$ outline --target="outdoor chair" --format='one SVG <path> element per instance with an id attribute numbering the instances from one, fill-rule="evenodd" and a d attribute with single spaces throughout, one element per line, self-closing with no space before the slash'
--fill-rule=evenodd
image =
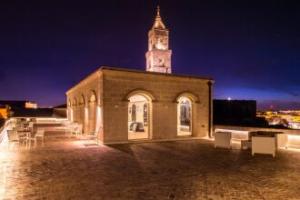
<path id="1" fill-rule="evenodd" d="M 8 148 L 10 148 L 10 145 L 13 144 L 18 144 L 18 145 L 22 142 L 26 142 L 26 137 L 19 136 L 18 132 L 15 130 L 7 130 L 8 144 Z"/>
<path id="2" fill-rule="evenodd" d="M 32 133 L 33 131 L 34 123 L 33 122 L 29 122 L 28 128 Z"/>
<path id="3" fill-rule="evenodd" d="M 246 149 L 250 149 L 252 144 L 251 140 L 241 140 L 241 149 L 246 150 Z"/>
<path id="4" fill-rule="evenodd" d="M 76 124 L 74 125 L 73 126 L 73 131 L 72 132 L 77 136 L 82 134 L 82 130 L 83 128 L 81 124 Z"/>
<path id="5" fill-rule="evenodd" d="M 31 145 L 33 141 L 34 145 L 36 144 L 34 134 L 33 132 L 29 132 L 29 134 L 27 134 L 26 141 L 26 147 L 32 148 L 31 147 Z"/>
<path id="6" fill-rule="evenodd" d="M 41 140 L 42 141 L 42 145 L 44 145 L 44 141 L 45 131 L 41 129 L 38 129 L 36 133 L 34 139 L 35 137 L 35 147 L 37 143 L 37 140 Z"/>
<path id="7" fill-rule="evenodd" d="M 38 129 L 36 133 L 32 132 L 31 131 L 27 138 L 28 144 L 29 142 L 29 147 L 31 147 L 31 143 L 33 142 L 34 143 L 34 147 L 38 146 L 37 145 L 38 140 L 41 140 L 42 141 L 42 145 L 44 145 L 44 130 L 40 129 Z"/>
<path id="8" fill-rule="evenodd" d="M 72 134 L 76 135 L 77 136 L 82 134 L 82 125 L 77 123 L 73 123 L 67 126 L 71 133 Z"/>

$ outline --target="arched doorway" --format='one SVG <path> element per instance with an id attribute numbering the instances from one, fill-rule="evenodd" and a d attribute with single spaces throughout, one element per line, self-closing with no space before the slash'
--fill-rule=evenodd
<path id="1" fill-rule="evenodd" d="M 147 95 L 142 93 L 138 93 L 133 95 L 128 98 L 129 102 L 128 107 L 128 139 L 131 140 L 145 139 L 149 139 L 151 138 L 151 134 L 152 104 L 152 99 Z"/>
<path id="2" fill-rule="evenodd" d="M 89 134 L 95 134 L 96 130 L 96 122 L 97 106 L 97 99 L 96 94 L 93 90 L 89 99 L 88 113 L 89 115 L 88 119 L 89 117 L 89 126 L 88 130 Z"/>
<path id="3" fill-rule="evenodd" d="M 192 135 L 192 102 L 190 98 L 183 96 L 178 99 L 177 112 L 177 119 L 178 117 L 177 124 L 177 135 L 180 136 L 188 136 Z"/>

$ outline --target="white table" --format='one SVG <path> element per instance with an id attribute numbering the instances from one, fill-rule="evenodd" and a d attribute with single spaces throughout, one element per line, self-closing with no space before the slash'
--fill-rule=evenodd
<path id="1" fill-rule="evenodd" d="M 218 147 L 225 148 L 229 148 L 230 150 L 231 146 L 231 139 L 232 137 L 231 132 L 215 132 L 214 135 L 214 144 L 215 148 Z"/>

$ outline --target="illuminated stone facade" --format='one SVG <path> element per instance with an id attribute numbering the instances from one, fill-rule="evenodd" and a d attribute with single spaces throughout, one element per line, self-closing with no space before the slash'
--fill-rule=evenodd
<path id="1" fill-rule="evenodd" d="M 104 66 L 97 70 L 79 83 L 67 91 L 67 112 L 69 120 L 83 125 L 83 133 L 96 135 L 98 139 L 104 143 L 117 143 L 150 140 L 172 140 L 198 138 L 209 136 L 212 129 L 212 79 L 192 76 L 176 75 L 171 74 L 171 51 L 168 46 L 168 32 L 161 20 L 159 9 L 153 26 L 149 33 L 149 49 L 146 54 L 147 66 L 147 71 L 132 70 L 108 67 Z"/>

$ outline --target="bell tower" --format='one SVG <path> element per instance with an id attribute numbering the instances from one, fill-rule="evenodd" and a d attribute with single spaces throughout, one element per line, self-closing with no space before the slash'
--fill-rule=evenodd
<path id="1" fill-rule="evenodd" d="M 146 53 L 146 71 L 165 73 L 171 73 L 171 56 L 172 52 L 169 48 L 169 30 L 167 29 L 162 21 L 160 14 L 160 9 L 158 5 L 157 10 L 157 14 L 154 23 L 152 27 L 148 33 L 148 50 Z"/>

